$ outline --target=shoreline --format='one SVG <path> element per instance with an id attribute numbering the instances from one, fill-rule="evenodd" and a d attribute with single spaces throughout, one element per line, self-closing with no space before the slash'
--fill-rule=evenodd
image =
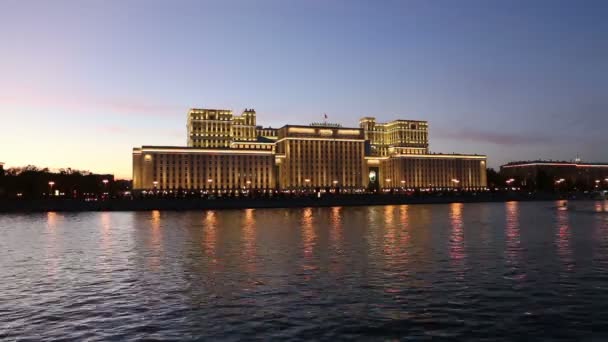
<path id="1" fill-rule="evenodd" d="M 579 196 L 571 197 L 555 194 L 535 194 L 531 195 L 519 193 L 483 193 L 474 195 L 442 196 L 425 196 L 421 197 L 390 195 L 358 195 L 314 197 L 305 197 L 285 198 L 281 197 L 265 198 L 220 198 L 214 199 L 170 198 L 116 199 L 88 202 L 76 199 L 0 200 L 0 213 L 57 212 L 116 211 L 149 211 L 153 210 L 174 211 L 233 209 L 289 208 L 346 206 L 402 205 L 407 204 L 434 204 L 527 201 L 586 200 L 594 200 L 588 196 Z"/>

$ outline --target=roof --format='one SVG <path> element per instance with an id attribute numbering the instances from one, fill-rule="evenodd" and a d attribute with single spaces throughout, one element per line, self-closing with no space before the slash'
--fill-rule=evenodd
<path id="1" fill-rule="evenodd" d="M 544 166 L 554 166 L 558 167 L 562 166 L 577 167 L 608 167 L 608 163 L 584 163 L 578 162 L 543 160 L 535 160 L 531 161 L 517 161 L 508 163 L 501 166 L 501 168 L 529 167 Z"/>

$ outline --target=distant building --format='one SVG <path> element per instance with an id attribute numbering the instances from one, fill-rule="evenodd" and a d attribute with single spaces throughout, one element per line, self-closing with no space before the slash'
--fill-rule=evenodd
<path id="1" fill-rule="evenodd" d="M 4 163 L 2 162 L 0 162 L 0 176 L 4 175 Z"/>
<path id="2" fill-rule="evenodd" d="M 524 161 L 512 162 L 501 166 L 501 174 L 504 178 L 511 179 L 518 185 L 541 189 L 546 189 L 554 187 L 563 187 L 583 189 L 593 189 L 597 187 L 605 187 L 608 183 L 608 163 L 590 163 L 558 161 L 539 161 Z"/>
<path id="3" fill-rule="evenodd" d="M 169 190 L 180 189 L 228 192 L 245 188 L 263 190 L 286 190 L 339 188 L 343 190 L 384 189 L 482 189 L 486 187 L 486 157 L 482 155 L 439 154 L 429 153 L 428 134 L 428 122 L 415 120 L 397 120 L 386 123 L 377 123 L 373 117 L 361 118 L 359 128 L 347 128 L 340 125 L 325 122 L 308 125 L 286 125 L 278 129 L 257 126 L 255 109 L 247 109 L 239 116 L 234 116 L 231 110 L 215 109 L 189 109 L 187 119 L 188 147 L 144 146 L 133 149 L 133 188 L 137 190 Z"/>

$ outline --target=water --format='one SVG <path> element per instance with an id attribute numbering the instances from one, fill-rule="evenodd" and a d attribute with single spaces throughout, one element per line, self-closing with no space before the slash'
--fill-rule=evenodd
<path id="1" fill-rule="evenodd" d="M 607 202 L 577 202 L 575 210 L 565 210 L 552 202 L 314 208 L 187 212 L 39 213 L 0 216 L 0 340 L 48 340 L 52 339 L 91 340 L 164 339 L 331 339 L 338 338 L 379 339 L 404 338 L 474 340 L 592 340 L 608 340 L 608 213 Z"/>

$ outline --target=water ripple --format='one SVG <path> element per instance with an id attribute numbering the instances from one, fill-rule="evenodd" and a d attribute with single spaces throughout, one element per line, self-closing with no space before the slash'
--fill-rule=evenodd
<path id="1" fill-rule="evenodd" d="M 554 203 L 511 203 L 279 209 L 188 212 L 35 214 L 0 215 L 0 340 L 232 340 L 251 339 L 332 340 L 337 339 L 506 340 L 607 340 L 608 332 L 608 221 L 605 216 L 588 214 L 607 205 L 599 202 L 577 202 L 577 211 L 565 211 Z"/>

